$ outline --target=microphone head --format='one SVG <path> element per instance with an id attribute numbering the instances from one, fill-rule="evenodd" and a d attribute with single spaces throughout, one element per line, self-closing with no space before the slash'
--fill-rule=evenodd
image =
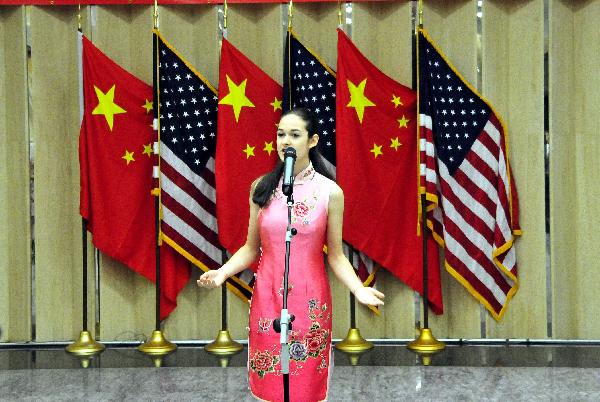
<path id="1" fill-rule="evenodd" d="M 296 158 L 296 150 L 292 147 L 287 147 L 284 151 L 284 158 L 291 157 L 295 160 Z"/>

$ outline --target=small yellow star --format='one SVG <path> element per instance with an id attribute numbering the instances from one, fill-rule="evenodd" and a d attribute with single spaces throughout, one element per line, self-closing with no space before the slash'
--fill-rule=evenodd
<path id="1" fill-rule="evenodd" d="M 254 151 L 255 147 L 248 144 L 247 143 L 245 150 L 244 148 L 243 152 L 246 153 L 247 158 L 248 160 L 250 156 L 255 156 Z"/>
<path id="2" fill-rule="evenodd" d="M 143 154 L 149 155 L 147 156 L 150 157 L 153 152 L 151 144 L 144 144 L 144 149 Z"/>
<path id="3" fill-rule="evenodd" d="M 147 114 L 151 111 L 149 110 L 153 110 L 153 103 L 150 101 L 146 99 L 144 105 L 142 105 L 142 108 L 145 108 Z"/>
<path id="4" fill-rule="evenodd" d="M 382 146 L 379 146 L 374 143 L 373 149 L 370 150 L 370 152 L 373 152 L 375 158 L 379 157 L 378 156 L 383 154 L 381 150 Z"/>
<path id="5" fill-rule="evenodd" d="M 270 142 L 265 142 L 265 148 L 264 146 L 263 151 L 267 152 L 270 157 L 271 154 L 274 150 L 273 146 L 273 142 L 272 141 Z"/>
<path id="6" fill-rule="evenodd" d="M 95 92 L 99 102 L 92 112 L 92 115 L 96 115 L 100 114 L 104 116 L 108 124 L 111 132 L 113 127 L 114 115 L 119 114 L 125 113 L 127 112 L 114 102 L 115 84 L 104 94 L 98 87 L 94 86 Z"/>
<path id="7" fill-rule="evenodd" d="M 364 113 L 366 107 L 371 107 L 376 106 L 372 101 L 368 99 L 364 93 L 367 81 L 367 78 L 366 78 L 356 85 L 349 80 L 347 80 L 347 86 L 351 97 L 350 101 L 347 105 L 347 107 L 354 107 L 361 125 L 362 124 Z"/>
<path id="8" fill-rule="evenodd" d="M 129 165 L 130 162 L 135 161 L 134 156 L 133 158 L 134 152 L 130 152 L 126 150 L 125 151 L 125 155 L 121 158 L 127 161 L 127 165 Z"/>
<path id="9" fill-rule="evenodd" d="M 394 103 L 395 107 L 396 108 L 401 105 L 403 105 L 403 104 L 399 96 L 396 96 L 394 93 L 391 102 Z"/>
<path id="10" fill-rule="evenodd" d="M 406 129 L 407 127 L 407 125 L 410 120 L 405 118 L 404 114 L 402 117 L 402 118 L 397 120 L 399 124 L 399 128 L 405 127 Z"/>
<path id="11" fill-rule="evenodd" d="M 280 110 L 282 110 L 282 105 L 281 107 L 282 101 L 280 100 L 277 99 L 279 98 L 275 98 L 274 101 L 269 105 L 273 106 L 273 111 Z"/>
<path id="12" fill-rule="evenodd" d="M 390 146 L 392 149 L 393 147 L 396 152 L 401 145 L 403 145 L 399 142 L 399 138 L 397 137 L 391 139 L 391 144 Z"/>

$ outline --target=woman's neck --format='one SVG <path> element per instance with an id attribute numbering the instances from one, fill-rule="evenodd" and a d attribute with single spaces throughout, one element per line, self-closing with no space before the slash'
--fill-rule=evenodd
<path id="1" fill-rule="evenodd" d="M 297 161 L 297 162 L 294 166 L 294 173 L 293 171 L 294 176 L 296 176 L 310 165 L 310 160 L 305 160 L 307 161 Z"/>

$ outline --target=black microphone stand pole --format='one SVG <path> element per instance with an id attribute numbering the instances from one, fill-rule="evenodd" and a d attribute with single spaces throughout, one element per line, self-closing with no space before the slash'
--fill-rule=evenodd
<path id="1" fill-rule="evenodd" d="M 283 280 L 283 303 L 280 318 L 275 320 L 274 325 L 274 330 L 280 334 L 281 354 L 280 352 L 281 371 L 283 375 L 284 401 L 289 402 L 289 361 L 290 361 L 288 340 L 290 332 L 292 328 L 293 315 L 289 314 L 287 307 L 288 289 L 289 261 L 292 237 L 297 233 L 296 229 L 291 227 L 291 220 L 292 208 L 294 203 L 293 198 L 291 191 L 287 198 L 288 214 L 288 219 L 286 235 L 285 266 Z"/>

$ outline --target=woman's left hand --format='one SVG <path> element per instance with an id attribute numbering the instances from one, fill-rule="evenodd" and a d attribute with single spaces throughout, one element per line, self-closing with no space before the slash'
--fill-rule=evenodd
<path id="1" fill-rule="evenodd" d="M 371 287 L 366 287 L 362 286 L 355 290 L 354 295 L 356 299 L 361 303 L 367 305 L 374 306 L 385 305 L 382 299 L 386 296 L 383 293 Z"/>

